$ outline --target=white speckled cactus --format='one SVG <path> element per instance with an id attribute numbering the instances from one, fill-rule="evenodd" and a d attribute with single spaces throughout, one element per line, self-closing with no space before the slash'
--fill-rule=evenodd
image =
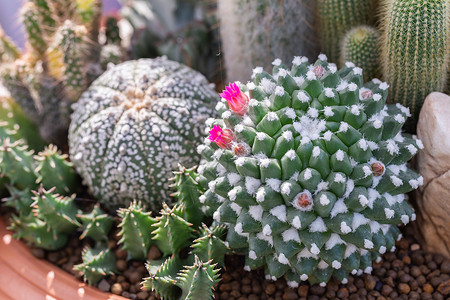
<path id="1" fill-rule="evenodd" d="M 332 276 L 343 282 L 347 281 L 348 274 L 371 273 L 373 260 L 386 251 L 395 249 L 394 244 L 400 233 L 395 225 L 415 220 L 415 215 L 404 194 L 422 185 L 422 178 L 405 164 L 423 145 L 415 137 L 403 135 L 400 130 L 410 111 L 401 105 L 385 105 L 388 85 L 375 79 L 363 84 L 362 70 L 350 63 L 338 71 L 334 64 L 328 63 L 325 55 L 320 55 L 315 64 L 310 65 L 305 57 L 295 57 L 290 71 L 278 60 L 274 61 L 274 72 L 272 76 L 259 68 L 253 69 L 253 82 L 232 84 L 221 94 L 223 98 L 217 106 L 222 118 L 209 120 L 210 137 L 197 149 L 207 161 L 199 167 L 200 177 L 197 182 L 207 189 L 200 199 L 206 212 L 213 215 L 215 220 L 227 224 L 229 228 L 227 240 L 231 249 L 242 250 L 247 254 L 246 269 L 250 270 L 265 265 L 268 278 L 275 279 L 285 275 L 290 286 L 295 287 L 302 279 L 325 285 Z"/>
<path id="2" fill-rule="evenodd" d="M 178 163 L 192 165 L 198 162 L 200 158 L 195 150 L 196 144 L 200 141 L 204 131 L 204 121 L 214 113 L 214 106 L 218 98 L 213 88 L 201 74 L 181 64 L 161 58 L 125 62 L 109 70 L 96 80 L 73 107 L 72 121 L 69 132 L 69 140 L 71 159 L 83 179 L 100 201 L 110 209 L 127 206 L 134 199 L 139 199 L 151 210 L 159 209 L 162 201 L 170 201 L 169 195 L 168 180 L 172 175 L 172 170 L 177 168 Z"/>

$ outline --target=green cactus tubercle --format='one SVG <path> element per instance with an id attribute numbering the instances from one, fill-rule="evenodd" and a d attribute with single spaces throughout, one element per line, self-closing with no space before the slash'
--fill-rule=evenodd
<path id="1" fill-rule="evenodd" d="M 339 71 L 335 64 L 329 63 L 325 55 L 321 55 L 312 66 L 305 57 L 294 57 L 292 69 L 287 69 L 280 60 L 274 60 L 274 71 L 272 75 L 259 68 L 254 69 L 252 82 L 228 86 L 217 108 L 222 117 L 208 120 L 207 124 L 211 129 L 210 136 L 198 149 L 205 160 L 199 168 L 198 182 L 205 190 L 201 202 L 216 221 L 228 225 L 227 241 L 231 249 L 246 250 L 246 270 L 265 266 L 267 277 L 273 279 L 286 276 L 289 286 L 295 287 L 304 280 L 325 285 L 332 276 L 345 283 L 349 274 L 371 273 L 371 261 L 388 250 L 393 250 L 399 231 L 395 225 L 415 220 L 415 215 L 404 194 L 422 184 L 422 178 L 405 164 L 423 146 L 419 139 L 399 132 L 409 113 L 408 109 L 400 105 L 385 105 L 388 85 L 377 79 L 364 83 L 362 69 L 349 62 Z"/>
<path id="2" fill-rule="evenodd" d="M 99 280 L 107 275 L 111 275 L 118 272 L 115 267 L 116 257 L 112 251 L 101 244 L 100 244 L 93 248 L 87 248 L 83 250 L 82 255 L 82 263 L 74 266 L 74 270 L 79 271 L 84 274 L 84 279 L 91 285 L 95 285 Z"/>
<path id="3" fill-rule="evenodd" d="M 109 233 L 113 225 L 114 221 L 112 217 L 105 213 L 100 209 L 99 205 L 96 205 L 92 210 L 92 211 L 86 214 L 78 214 L 77 218 L 81 221 L 83 233 L 80 235 L 80 239 L 87 237 L 91 238 L 98 242 L 107 242 Z"/>

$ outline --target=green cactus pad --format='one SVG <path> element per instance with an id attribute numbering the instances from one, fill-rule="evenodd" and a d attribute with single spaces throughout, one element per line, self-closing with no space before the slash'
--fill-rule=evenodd
<path id="1" fill-rule="evenodd" d="M 332 276 L 345 283 L 349 273 L 371 273 L 371 258 L 394 248 L 394 242 L 399 233 L 395 226 L 415 219 L 415 215 L 404 194 L 422 184 L 422 178 L 405 164 L 422 146 L 420 141 L 399 132 L 409 113 L 408 109 L 400 105 L 385 105 L 388 84 L 375 79 L 363 84 L 362 69 L 349 62 L 339 71 L 335 64 L 328 63 L 324 54 L 313 64 L 308 66 L 306 58 L 294 57 L 291 70 L 281 65 L 270 75 L 259 68 L 254 69 L 253 81 L 246 84 L 238 83 L 241 92 L 249 97 L 248 112 L 241 116 L 228 109 L 225 98 L 216 106 L 224 119 L 210 120 L 206 123 L 212 129 L 209 138 L 197 148 L 206 160 L 199 168 L 198 182 L 207 187 L 202 200 L 204 211 L 211 213 L 215 220 L 228 226 L 227 242 L 232 250 L 246 251 L 246 270 L 254 269 L 264 265 L 268 279 L 275 279 L 285 275 L 289 286 L 294 287 L 304 280 L 325 285 Z M 217 131 L 230 129 L 235 139 L 227 143 Z"/>
<path id="2" fill-rule="evenodd" d="M 142 199 L 147 208 L 154 211 L 160 208 L 162 201 L 170 202 L 169 193 L 169 179 L 178 163 L 192 166 L 201 159 L 195 152 L 195 145 L 204 134 L 203 121 L 215 113 L 213 109 L 217 96 L 213 89 L 202 75 L 178 63 L 161 58 L 125 62 L 110 69 L 94 82 L 74 107 L 69 135 L 70 155 L 76 168 L 86 183 L 105 206 L 110 209 L 127 206 L 133 199 Z"/>
<path id="3" fill-rule="evenodd" d="M 126 250 L 128 254 L 128 259 L 146 260 L 149 248 L 153 242 L 152 240 L 153 236 L 152 231 L 154 230 L 153 225 L 155 224 L 156 220 L 150 216 L 150 212 L 145 212 L 141 204 L 136 202 L 132 202 L 129 207 L 118 210 L 118 214 L 121 219 L 121 222 L 119 226 L 121 229 L 119 235 L 122 239 L 118 242 L 122 244 L 122 248 Z"/>
<path id="4" fill-rule="evenodd" d="M 82 263 L 74 266 L 74 270 L 79 271 L 83 274 L 84 280 L 88 282 L 91 285 L 95 285 L 99 280 L 107 275 L 111 275 L 118 272 L 115 267 L 116 257 L 112 251 L 101 244 L 100 244 L 94 248 L 85 248 L 82 253 Z"/>
<path id="5" fill-rule="evenodd" d="M 205 262 L 211 260 L 216 263 L 222 266 L 224 263 L 224 256 L 228 249 L 227 245 L 223 240 L 224 235 L 226 231 L 226 226 L 221 225 L 210 228 L 203 224 L 202 225 L 200 235 L 198 238 L 193 241 L 192 248 L 192 254 L 196 255 L 200 260 Z"/>
<path id="6" fill-rule="evenodd" d="M 99 242 L 108 242 L 108 235 L 111 229 L 114 222 L 114 219 L 110 216 L 102 211 L 97 204 L 90 213 L 84 214 L 78 214 L 77 217 L 81 222 L 83 232 L 80 236 L 80 240 L 86 237 L 89 237 Z"/>

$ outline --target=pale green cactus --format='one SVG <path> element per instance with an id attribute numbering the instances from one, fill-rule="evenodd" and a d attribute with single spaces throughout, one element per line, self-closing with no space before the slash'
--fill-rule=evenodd
<path id="1" fill-rule="evenodd" d="M 83 232 L 80 236 L 80 240 L 88 236 L 98 242 L 108 242 L 108 235 L 113 225 L 114 221 L 113 217 L 112 217 L 105 213 L 100 209 L 99 205 L 96 205 L 92 210 L 92 211 L 86 214 L 78 214 L 77 217 L 82 224 L 82 228 Z"/>
<path id="2" fill-rule="evenodd" d="M 103 245 L 99 244 L 94 248 L 85 248 L 82 253 L 82 263 L 74 266 L 74 270 L 79 271 L 83 274 L 84 280 L 88 282 L 89 285 L 94 285 L 102 278 L 108 275 L 111 275 L 117 272 L 115 265 L 116 259 L 114 253 Z"/>

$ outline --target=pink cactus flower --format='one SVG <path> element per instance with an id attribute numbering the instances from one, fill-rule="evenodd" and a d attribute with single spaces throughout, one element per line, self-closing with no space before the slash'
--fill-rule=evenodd
<path id="1" fill-rule="evenodd" d="M 240 90 L 239 86 L 235 83 L 230 83 L 220 95 L 222 98 L 226 99 L 227 102 L 230 109 L 235 113 L 240 115 L 244 115 L 247 112 L 248 108 L 249 99 L 247 95 Z"/>
<path id="2" fill-rule="evenodd" d="M 222 129 L 219 125 L 215 125 L 209 132 L 210 135 L 208 139 L 214 142 L 221 148 L 226 149 L 230 149 L 235 138 L 233 131 L 229 129 Z"/>

